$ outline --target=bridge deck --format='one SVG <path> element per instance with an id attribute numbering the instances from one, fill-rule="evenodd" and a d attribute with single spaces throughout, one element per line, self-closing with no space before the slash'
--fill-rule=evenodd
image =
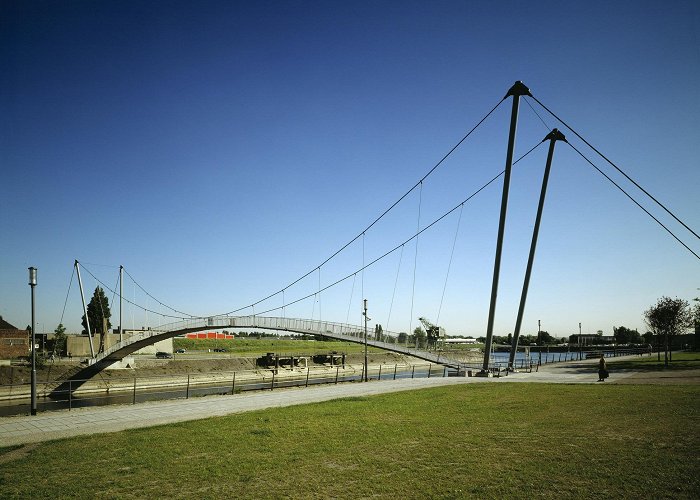
<path id="1" fill-rule="evenodd" d="M 290 332 L 327 338 L 360 344 L 364 343 L 364 329 L 360 326 L 313 320 L 276 317 L 249 316 L 200 318 L 178 322 L 135 334 L 112 346 L 96 357 L 90 365 L 74 373 L 58 387 L 54 389 L 54 393 L 64 392 L 70 388 L 75 391 L 83 381 L 92 377 L 113 363 L 144 347 L 169 338 L 202 331 L 225 328 L 261 329 Z M 433 352 L 400 345 L 395 342 L 398 337 L 396 333 L 384 332 L 379 339 L 367 337 L 367 345 L 381 349 L 411 356 L 430 362 L 456 368 L 460 366 L 460 361 L 446 357 L 442 352 Z"/>

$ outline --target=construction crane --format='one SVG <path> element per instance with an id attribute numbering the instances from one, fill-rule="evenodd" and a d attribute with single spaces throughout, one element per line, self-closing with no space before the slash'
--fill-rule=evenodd
<path id="1" fill-rule="evenodd" d="M 433 325 L 430 321 L 423 317 L 420 317 L 419 320 L 422 324 L 426 332 L 427 336 L 427 346 L 428 350 L 432 349 L 437 349 L 439 341 L 443 340 L 445 337 L 445 329 L 436 325 Z"/>

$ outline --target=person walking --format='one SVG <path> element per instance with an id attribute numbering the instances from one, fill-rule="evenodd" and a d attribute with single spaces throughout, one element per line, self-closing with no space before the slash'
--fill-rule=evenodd
<path id="1" fill-rule="evenodd" d="M 607 365 L 603 354 L 601 354 L 599 362 L 598 374 L 599 376 L 599 382 L 604 382 L 605 380 L 609 375 L 607 368 Z"/>

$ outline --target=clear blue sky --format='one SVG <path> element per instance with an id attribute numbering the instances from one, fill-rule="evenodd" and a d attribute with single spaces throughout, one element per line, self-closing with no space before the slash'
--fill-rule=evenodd
<path id="1" fill-rule="evenodd" d="M 37 316 L 38 328 L 52 331 L 60 320 L 75 258 L 112 287 L 120 264 L 159 301 L 195 315 L 236 310 L 280 289 L 313 268 L 355 236 L 426 173 L 502 97 L 515 80 L 522 80 L 537 98 L 554 110 L 697 232 L 700 228 L 700 93 L 700 5 L 694 1 L 650 2 L 251 2 L 5 1 L 0 2 L 0 152 L 2 196 L 0 203 L 0 315 L 20 328 L 31 322 L 27 266 L 38 267 Z M 700 293 L 700 262 L 565 145 L 557 145 L 522 333 L 535 333 L 540 318 L 543 329 L 557 335 L 603 330 L 622 325 L 643 330 L 642 313 L 662 295 L 691 299 Z M 286 309 L 285 315 L 359 322 L 362 288 L 373 320 L 396 332 L 417 326 L 418 315 L 437 321 L 459 212 L 419 237 L 417 259 L 414 241 L 362 275 L 312 299 Z M 421 227 L 456 205 L 503 168 L 511 100 L 507 101 L 417 190 L 364 236 L 365 262 L 379 256 L 416 232 L 420 196 Z M 500 179 L 464 207 L 440 317 L 449 334 L 485 334 L 502 183 Z M 546 154 L 544 144 L 513 170 L 495 333 L 503 336 L 513 330 Z M 546 125 L 522 102 L 515 156 L 537 144 L 556 122 L 533 103 Z M 321 269 L 321 287 L 362 266 L 362 238 Z M 634 196 L 699 254 L 700 242 L 624 182 Z M 63 321 L 71 331 L 78 331 L 82 307 L 74 281 Z M 124 326 L 157 326 L 164 319 L 126 306 Z M 320 280 L 317 273 L 284 292 L 286 302 L 315 291 Z M 149 308 L 163 310 L 126 279 L 124 295 Z M 584 146 L 582 150 L 617 181 L 621 178 Z M 256 313 L 283 304 L 280 295 L 256 307 Z M 85 272 L 87 294 L 97 283 Z M 112 303 L 113 324 L 117 325 L 118 305 Z M 583 145 L 564 129 L 576 148 Z"/>

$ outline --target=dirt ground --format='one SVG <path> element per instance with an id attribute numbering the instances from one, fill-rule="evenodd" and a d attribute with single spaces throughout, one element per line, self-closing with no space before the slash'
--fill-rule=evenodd
<path id="1" fill-rule="evenodd" d="M 152 356 L 140 356 L 135 359 L 134 368 L 124 369 L 105 370 L 100 373 L 100 377 L 107 379 L 132 378 L 146 378 L 156 376 L 242 371 L 256 369 L 255 362 L 257 357 L 223 357 L 219 359 L 198 359 L 191 357 L 168 360 L 156 359 Z M 37 381 L 41 383 L 65 379 L 67 374 L 73 371 L 80 363 L 76 360 L 71 360 L 64 359 L 53 363 L 49 362 L 43 367 L 37 369 Z M 0 385 L 10 385 L 30 383 L 31 379 L 31 369 L 29 365 L 0 366 Z M 394 353 L 373 353 L 368 356 L 368 363 L 373 364 L 396 364 L 400 365 L 413 364 L 425 364 L 422 360 Z M 346 364 L 357 365 L 364 363 L 364 356 L 360 353 L 347 354 Z"/>
<path id="2" fill-rule="evenodd" d="M 137 356 L 134 368 L 126 369 L 105 370 L 99 374 L 103 380 L 115 380 L 134 377 L 143 378 L 172 375 L 200 374 L 254 370 L 256 357 L 230 357 L 199 359 L 195 356 L 178 358 L 171 360 L 156 359 L 152 356 Z M 607 382 L 618 384 L 636 384 L 681 385 L 700 384 L 700 369 L 682 369 L 647 371 L 615 370 L 612 366 L 611 377 Z M 59 362 L 49 363 L 37 370 L 37 382 L 42 383 L 65 379 L 80 363 L 76 360 L 71 361 L 64 359 Z M 13 365 L 11 366 L 0 366 L 0 385 L 29 384 L 31 379 L 31 368 L 27 365 Z M 368 362 L 372 365 L 382 364 L 389 365 L 428 365 L 425 361 L 400 354 L 388 353 L 369 353 Z M 346 365 L 362 365 L 364 358 L 362 353 L 347 354 Z M 555 364 L 551 367 L 563 368 L 567 365 Z M 543 369 L 548 369 L 550 365 L 544 365 Z"/>

